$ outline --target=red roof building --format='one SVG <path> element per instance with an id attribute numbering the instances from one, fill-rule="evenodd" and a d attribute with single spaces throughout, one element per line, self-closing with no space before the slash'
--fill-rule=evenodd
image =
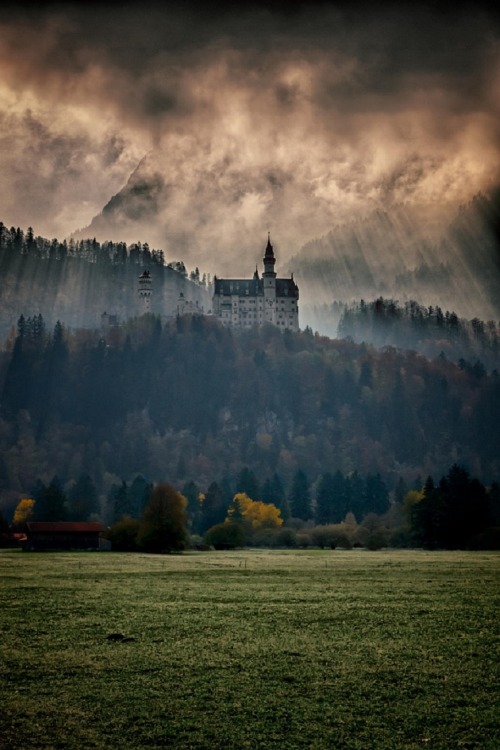
<path id="1" fill-rule="evenodd" d="M 101 523 L 93 522 L 37 522 L 29 521 L 26 525 L 26 533 L 27 539 L 23 549 L 30 551 L 53 550 L 100 550 L 100 536 L 104 529 Z"/>

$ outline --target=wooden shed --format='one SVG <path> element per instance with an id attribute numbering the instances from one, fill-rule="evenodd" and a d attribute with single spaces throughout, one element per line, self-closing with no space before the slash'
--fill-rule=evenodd
<path id="1" fill-rule="evenodd" d="M 26 525 L 26 541 L 23 548 L 28 551 L 55 550 L 100 550 L 100 536 L 104 529 L 101 523 L 93 522 L 35 522 L 29 521 Z"/>

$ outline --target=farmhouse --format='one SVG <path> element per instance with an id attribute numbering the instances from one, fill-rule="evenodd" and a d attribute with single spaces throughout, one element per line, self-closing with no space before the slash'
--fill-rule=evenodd
<path id="1" fill-rule="evenodd" d="M 102 549 L 100 535 L 104 529 L 101 523 L 93 522 L 28 522 L 26 526 L 26 534 L 27 538 L 23 548 L 28 551 L 57 550 L 97 550 Z"/>

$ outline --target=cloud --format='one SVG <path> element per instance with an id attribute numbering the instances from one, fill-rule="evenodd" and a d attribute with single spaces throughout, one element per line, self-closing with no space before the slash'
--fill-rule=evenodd
<path id="1" fill-rule="evenodd" d="M 162 173 L 163 188 L 154 183 L 158 214 L 129 225 L 131 236 L 152 242 L 210 256 L 216 243 L 228 255 L 245 231 L 253 242 L 256 232 L 276 227 L 293 253 L 307 240 L 355 214 L 402 201 L 447 205 L 462 201 L 498 181 L 500 160 L 500 36 L 485 9 L 460 6 L 447 15 L 423 5 L 356 6 L 295 4 L 286 14 L 276 4 L 246 5 L 212 11 L 196 6 L 127 4 L 120 8 L 104 4 L 97 9 L 81 5 L 10 9 L 0 31 L 1 106 L 0 141 L 1 184 L 10 191 L 4 206 L 4 221 L 23 224 L 41 222 L 37 231 L 64 235 L 87 223 L 123 185 L 147 152 L 139 172 Z"/>

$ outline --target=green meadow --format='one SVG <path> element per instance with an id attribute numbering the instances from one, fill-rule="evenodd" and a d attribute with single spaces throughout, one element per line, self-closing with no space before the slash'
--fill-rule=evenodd
<path id="1" fill-rule="evenodd" d="M 178 748 L 182 750 L 305 749 L 318 750 L 465 749 L 497 750 L 500 746 L 499 697 L 499 638 L 500 554 L 488 553 L 400 551 L 249 551 L 194 553 L 166 556 L 112 553 L 28 553 L 0 551 L 0 750 Z"/>

